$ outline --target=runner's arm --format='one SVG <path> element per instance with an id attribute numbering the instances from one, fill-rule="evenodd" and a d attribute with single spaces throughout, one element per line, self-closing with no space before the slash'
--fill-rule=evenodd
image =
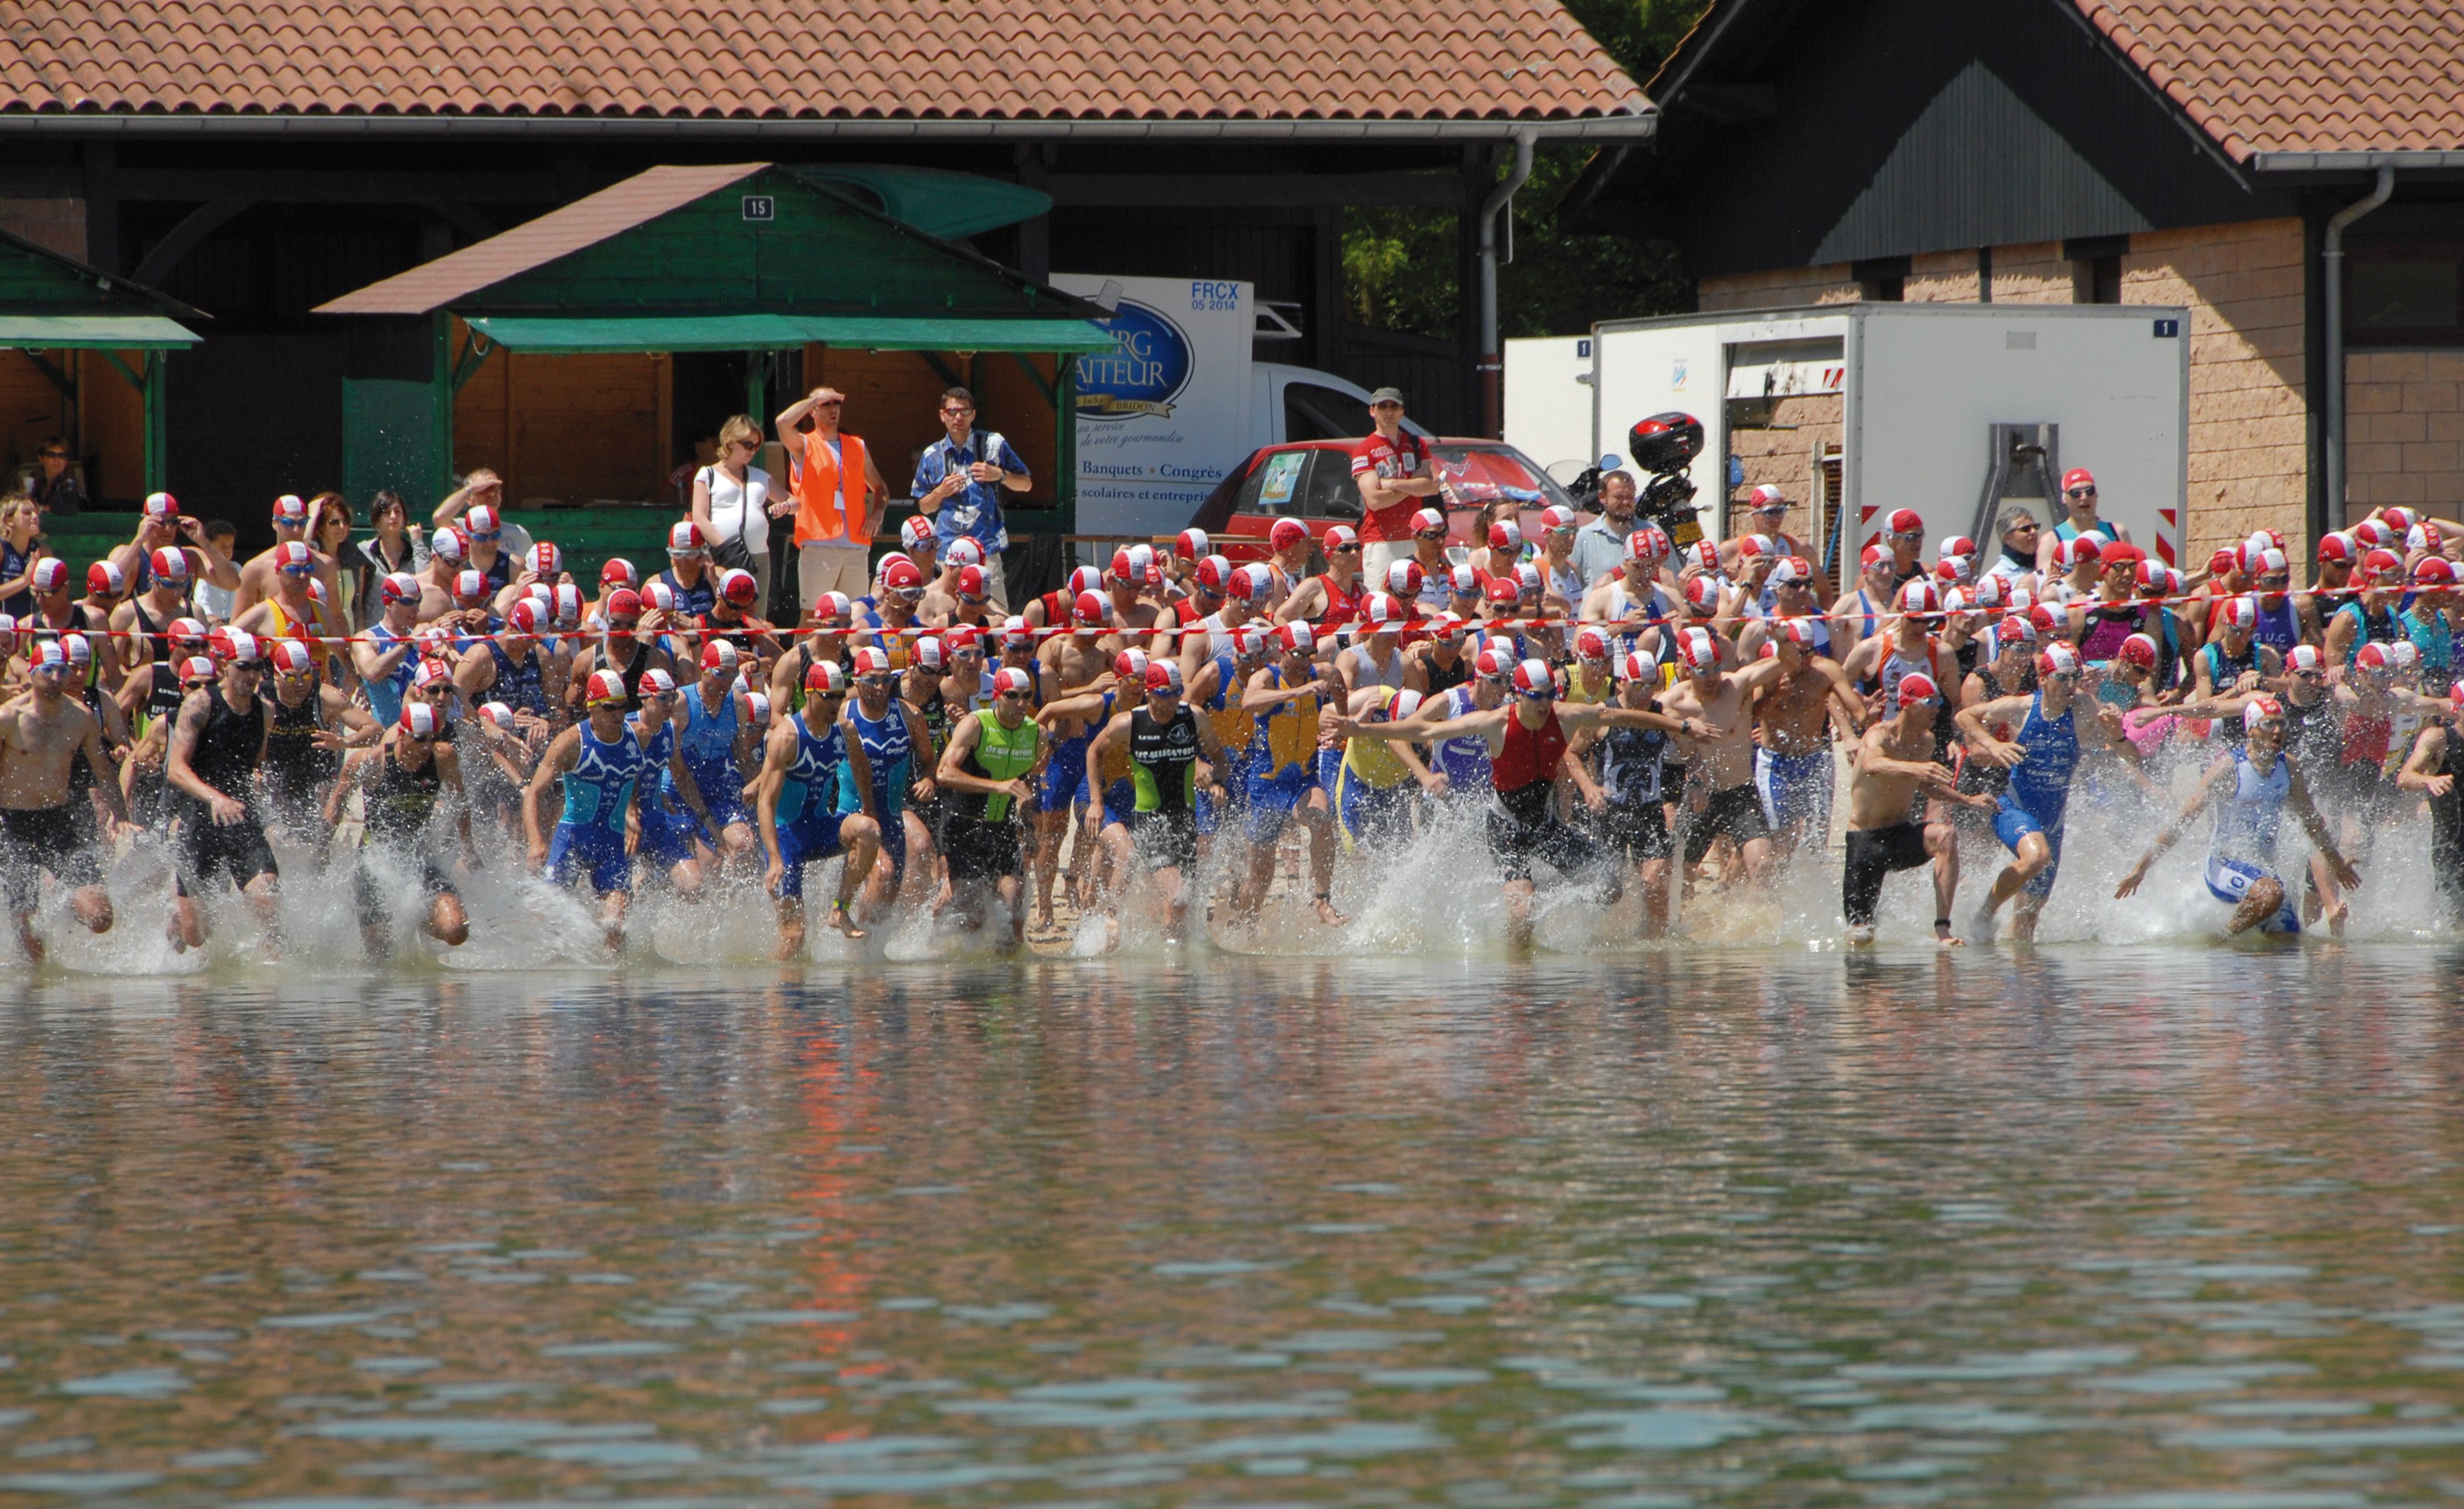
<path id="1" fill-rule="evenodd" d="M 81 741 L 81 750 L 95 773 L 117 773 L 103 746 L 99 720 L 90 717 Z M 95 789 L 102 793 L 105 804 L 113 818 L 123 826 L 131 821 L 120 784 L 116 780 L 103 779 L 94 782 Z"/>
<path id="2" fill-rule="evenodd" d="M 2311 838 L 2319 853 L 2324 857 L 2340 881 L 2348 887 L 2360 886 L 2360 877 L 2356 869 L 2341 853 L 2328 831 L 2323 816 L 2319 812 L 2308 789 L 2306 779 L 2285 755 L 2279 754 L 2287 763 L 2289 776 L 2287 799 Z"/>
<path id="3" fill-rule="evenodd" d="M 2235 759 L 2229 755 L 2215 762 L 2200 780 L 2174 819 L 2159 832 L 2153 843 L 2121 883 L 2115 893 L 2117 899 L 2125 898 L 2136 891 L 2154 862 L 2179 839 L 2183 830 L 2210 805 L 2222 781 L 2235 776 Z"/>
<path id="4" fill-rule="evenodd" d="M 2432 796 L 2443 796 L 2453 787 L 2453 776 L 2433 773 L 2443 761 L 2449 733 L 2443 726 L 2432 725 L 2421 731 L 2397 777 L 2397 785 L 2403 790 Z"/>
<path id="5" fill-rule="evenodd" d="M 859 733 L 847 711 L 843 711 L 839 723 L 844 745 L 847 766 L 856 791 L 859 813 L 878 822 L 884 820 L 874 810 L 870 761 L 862 746 Z"/>
<path id="6" fill-rule="evenodd" d="M 1955 721 L 1971 749 L 1994 765 L 2007 768 L 2025 756 L 2024 747 L 2014 742 L 1998 739 L 1990 731 L 1989 725 L 1998 721 L 2005 722 L 2023 715 L 2033 705 L 2033 696 L 2008 696 L 1961 708 L 1955 712 Z"/>
<path id="7" fill-rule="evenodd" d="M 536 863 L 544 857 L 547 842 L 539 820 L 539 805 L 549 782 L 573 765 L 581 735 L 581 726 L 577 725 L 560 733 L 543 754 L 523 790 L 523 814 L 526 835 Z"/>

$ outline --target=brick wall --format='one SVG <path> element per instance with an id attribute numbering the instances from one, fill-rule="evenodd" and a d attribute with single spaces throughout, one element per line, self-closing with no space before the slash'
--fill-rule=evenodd
<path id="1" fill-rule="evenodd" d="M 1912 257 L 1910 269 L 1903 282 L 1903 299 L 1908 302 L 1973 302 L 1978 298 L 1979 283 L 1976 254 L 1971 250 L 1947 252 L 1925 253 Z"/>
<path id="2" fill-rule="evenodd" d="M 2062 257 L 2058 242 L 1996 248 L 1993 258 L 1992 285 L 1994 301 L 2028 304 L 2066 304 L 2078 301 L 2076 263 Z"/>
<path id="3" fill-rule="evenodd" d="M 1698 308 L 1705 313 L 1848 302 L 1857 301 L 1860 291 L 1847 264 L 1724 275 L 1702 279 L 1698 285 Z"/>
<path id="4" fill-rule="evenodd" d="M 2346 404 L 2346 494 L 2349 516 L 2357 517 L 2371 508 L 2398 504 L 2425 507 L 2438 516 L 2453 518 L 2464 496 L 2464 351 L 2348 352 Z"/>
<path id="5" fill-rule="evenodd" d="M 2189 470 L 2182 558 L 2191 563 L 2260 528 L 2277 528 L 2295 540 L 2306 539 L 2303 237 L 2299 221 L 2291 218 L 2135 235 L 2122 265 L 2125 303 L 2186 305 L 2191 312 Z"/>
<path id="6" fill-rule="evenodd" d="M 1742 502 L 1754 487 L 1767 483 L 1778 486 L 1792 504 L 1784 528 L 1811 550 L 1818 562 L 1821 546 L 1811 502 L 1816 495 L 1815 450 L 1837 451 L 1842 442 L 1844 400 L 1837 393 L 1782 398 L 1772 406 L 1771 428 L 1736 428 L 1729 433 L 1730 449 L 1741 459 L 1744 474 L 1744 485 L 1729 495 L 1728 533 L 1742 529 L 1747 520 Z"/>

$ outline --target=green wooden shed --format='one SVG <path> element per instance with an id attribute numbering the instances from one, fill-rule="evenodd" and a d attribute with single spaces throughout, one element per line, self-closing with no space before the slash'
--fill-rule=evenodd
<path id="1" fill-rule="evenodd" d="M 357 498 L 391 487 L 421 511 L 452 487 L 453 396 L 497 350 L 533 354 L 743 352 L 754 356 L 813 344 L 887 351 L 1014 354 L 1053 406 L 1062 532 L 1074 521 L 1074 356 L 1111 348 L 1103 311 L 874 208 L 842 188 L 790 167 L 759 164 L 655 167 L 505 232 L 321 305 L 316 313 L 350 317 L 344 361 L 344 492 Z M 747 412 L 764 415 L 763 361 L 747 361 Z M 1023 360 L 1030 352 L 1054 356 L 1058 383 L 1048 383 Z"/>
<path id="2" fill-rule="evenodd" d="M 167 352 L 195 346 L 203 339 L 182 323 L 209 317 L 178 301 L 5 231 L 0 231 L 0 349 L 15 349 L 73 404 L 77 401 L 77 376 L 45 353 L 94 350 L 138 391 L 143 413 L 143 483 L 148 492 L 163 487 L 165 471 L 164 361 Z"/>

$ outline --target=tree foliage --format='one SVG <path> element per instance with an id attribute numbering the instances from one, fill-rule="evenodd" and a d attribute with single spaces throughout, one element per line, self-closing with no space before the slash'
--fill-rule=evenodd
<path id="1" fill-rule="evenodd" d="M 1606 234 L 1571 234 L 1558 223 L 1557 207 L 1594 154 L 1595 148 L 1571 143 L 1538 148 L 1530 180 L 1516 196 L 1512 211 L 1514 258 L 1499 271 L 1499 324 L 1504 337 L 1585 331 L 1597 320 L 1683 312 L 1694 307 L 1691 284 L 1672 245 Z M 1347 319 L 1353 324 L 1441 338 L 1454 337 L 1465 290 L 1460 286 L 1455 211 L 1377 206 L 1346 211 L 1342 258 Z M 1639 81 L 1649 77 L 1706 8 L 1710 0 L 1564 0 L 1573 15 Z"/>

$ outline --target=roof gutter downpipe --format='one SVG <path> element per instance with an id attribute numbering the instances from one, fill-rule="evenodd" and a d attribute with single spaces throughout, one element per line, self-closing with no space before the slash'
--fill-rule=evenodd
<path id="1" fill-rule="evenodd" d="M 1493 438 L 1502 438 L 1502 360 L 1500 352 L 1497 282 L 1498 264 L 1498 224 L 1501 211 L 1509 210 L 1512 196 L 1531 176 L 1536 133 L 1527 127 L 1513 132 L 1515 150 L 1511 171 L 1485 199 L 1479 210 L 1479 307 L 1481 348 L 1478 368 L 1483 433 Z"/>
<path id="2" fill-rule="evenodd" d="M 2345 474 L 2346 379 L 2344 350 L 2343 233 L 2350 225 L 2386 204 L 2392 195 L 2394 167 L 2383 164 L 2378 166 L 2373 191 L 2337 212 L 2325 226 L 2321 257 L 2324 305 L 2325 405 L 2323 446 L 2325 514 L 2330 532 L 2343 530 L 2346 521 Z"/>

